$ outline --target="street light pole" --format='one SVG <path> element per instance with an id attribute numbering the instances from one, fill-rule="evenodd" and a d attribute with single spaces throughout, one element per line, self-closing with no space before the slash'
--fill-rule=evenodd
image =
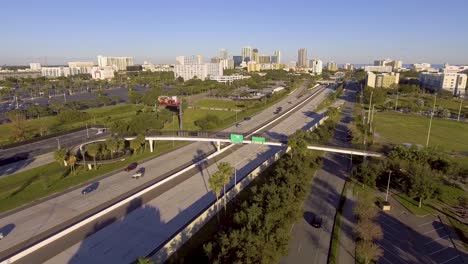
<path id="1" fill-rule="evenodd" d="M 462 106 L 463 99 L 461 97 L 460 100 L 460 105 L 458 115 L 457 121 L 460 121 L 460 118 Z"/>
<path id="2" fill-rule="evenodd" d="M 434 100 L 433 107 L 431 115 L 430 122 L 428 130 L 426 145 L 426 148 L 429 144 L 430 134 L 431 130 L 432 122 L 435 110 L 436 100 L 436 98 L 437 94 L 434 95 Z"/>
<path id="3" fill-rule="evenodd" d="M 392 171 L 389 171 L 388 182 L 387 186 L 386 197 L 385 201 L 387 202 L 388 200 L 389 187 L 390 183 L 391 175 Z"/>
<path id="4" fill-rule="evenodd" d="M 86 128 L 87 138 L 89 138 L 89 135 L 88 126 L 86 122 Z"/>
<path id="5" fill-rule="evenodd" d="M 56 138 L 58 146 L 58 150 L 60 150 L 61 146 L 60 148 L 60 143 L 59 138 Z"/>
<path id="6" fill-rule="evenodd" d="M 372 106 L 372 101 L 373 95 L 373 91 L 371 91 L 370 102 L 369 100 L 368 115 L 368 124 L 370 124 L 370 117 L 371 111 L 370 113 Z"/>

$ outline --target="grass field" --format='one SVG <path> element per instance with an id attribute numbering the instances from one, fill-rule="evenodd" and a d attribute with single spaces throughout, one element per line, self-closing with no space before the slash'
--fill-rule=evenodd
<path id="1" fill-rule="evenodd" d="M 104 124 L 109 121 L 125 120 L 130 118 L 135 115 L 137 110 L 141 109 L 142 105 L 124 104 L 119 105 L 109 106 L 89 109 L 84 111 L 90 114 L 91 118 L 85 121 L 72 123 L 60 123 L 55 116 L 49 116 L 36 119 L 30 119 L 26 121 L 26 137 L 31 138 L 38 133 L 40 126 L 45 124 L 49 131 L 49 133 L 53 133 L 60 132 L 87 125 Z M 9 124 L 0 124 L 0 145 L 12 143 Z"/>
<path id="2" fill-rule="evenodd" d="M 420 97 L 410 96 L 402 96 L 400 95 L 398 99 L 398 108 L 403 108 L 408 106 L 412 103 L 416 103 L 417 99 L 420 98 L 424 100 L 424 105 L 421 110 L 428 110 L 432 108 L 433 104 L 434 97 L 431 95 L 421 95 Z M 452 98 L 444 98 L 438 97 L 436 101 L 436 107 L 440 107 L 448 109 L 451 113 L 458 114 L 460 107 L 460 99 Z M 464 100 L 462 106 L 461 113 L 468 115 L 468 100 Z M 395 105 L 396 95 L 391 95 L 390 98 L 392 101 L 389 105 L 394 106 Z"/>
<path id="3" fill-rule="evenodd" d="M 77 175 L 69 174 L 66 167 L 62 167 L 56 162 L 48 164 L 9 176 L 0 178 L 0 213 L 20 206 L 50 195 L 67 189 L 82 183 L 91 181 L 95 178 L 114 171 L 119 171 L 131 163 L 155 156 L 168 151 L 172 148 L 172 142 L 157 142 L 156 151 L 152 153 L 148 151 L 128 157 L 125 161 L 121 161 L 111 164 L 102 165 L 96 170 L 87 170 L 82 166 L 77 167 Z M 185 143 L 180 142 L 176 142 L 176 147 Z"/>
<path id="4" fill-rule="evenodd" d="M 235 101 L 231 100 L 215 99 L 205 99 L 200 101 L 194 106 L 199 107 L 222 108 L 240 109 L 244 108 L 249 107 L 255 104 L 255 102 L 253 101 Z"/>
<path id="5" fill-rule="evenodd" d="M 375 140 L 379 143 L 395 143 L 393 144 L 408 143 L 419 144 L 425 146 L 429 124 L 429 118 L 421 116 L 391 112 L 375 112 L 375 120 L 376 132 L 379 136 Z M 434 118 L 432 125 L 431 134 L 429 145 L 440 147 L 446 151 L 464 152 L 465 156 L 468 149 L 468 124 L 454 121 Z"/>

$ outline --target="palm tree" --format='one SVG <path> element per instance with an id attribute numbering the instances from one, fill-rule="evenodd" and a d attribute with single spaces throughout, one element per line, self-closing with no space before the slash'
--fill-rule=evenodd
<path id="1" fill-rule="evenodd" d="M 93 157 L 95 169 L 96 169 L 96 157 L 100 151 L 100 148 L 98 144 L 94 143 L 89 145 L 86 147 L 86 153 Z"/>
<path id="2" fill-rule="evenodd" d="M 61 165 L 59 166 L 63 166 L 65 165 L 66 151 L 63 149 L 59 149 L 54 152 L 54 159 Z"/>
<path id="3" fill-rule="evenodd" d="M 134 140 L 130 141 L 130 148 L 133 149 L 133 154 L 136 154 L 141 148 L 141 143 L 135 138 Z"/>
<path id="4" fill-rule="evenodd" d="M 72 172 L 76 175 L 75 169 L 75 165 L 77 161 L 77 159 L 75 155 L 74 154 L 70 154 L 67 160 L 67 161 L 70 166 Z"/>
<path id="5" fill-rule="evenodd" d="M 224 208 L 226 211 L 226 185 L 229 184 L 229 183 L 234 171 L 234 169 L 229 163 L 225 162 L 222 162 L 217 165 L 218 170 L 220 173 L 222 178 L 224 193 Z"/>
<path id="6" fill-rule="evenodd" d="M 217 204 L 219 200 L 219 196 L 224 183 L 224 181 L 222 173 L 220 171 L 216 171 L 209 179 L 209 184 L 211 189 L 214 193 L 216 197 L 217 202 Z"/>
<path id="7" fill-rule="evenodd" d="M 109 149 L 111 154 L 111 158 L 113 158 L 113 155 L 118 149 L 119 148 L 118 143 L 114 138 L 109 138 L 111 139 L 106 140 L 106 145 L 108 150 Z"/>

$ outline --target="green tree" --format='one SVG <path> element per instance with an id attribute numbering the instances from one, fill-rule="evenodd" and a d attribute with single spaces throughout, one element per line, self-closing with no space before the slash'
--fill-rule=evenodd
<path id="1" fill-rule="evenodd" d="M 17 110 L 14 110 L 7 113 L 7 116 L 10 121 L 10 128 L 12 133 L 12 137 L 16 140 L 14 141 L 20 141 L 25 139 L 26 123 L 26 119 L 25 115 L 21 112 Z"/>
<path id="2" fill-rule="evenodd" d="M 98 144 L 94 143 L 93 143 L 86 146 L 86 153 L 92 157 L 93 157 L 94 165 L 95 169 L 97 169 L 96 162 L 96 158 L 97 156 L 100 152 L 100 146 Z"/>
<path id="3" fill-rule="evenodd" d="M 225 162 L 220 162 L 217 166 L 218 170 L 220 173 L 223 180 L 223 184 L 224 194 L 226 194 L 226 185 L 229 184 L 230 180 L 233 175 L 234 171 L 234 169 L 229 163 Z M 224 195 L 224 208 L 226 211 L 226 195 Z"/>
<path id="4" fill-rule="evenodd" d="M 108 150 L 109 149 L 111 154 L 111 158 L 113 158 L 114 153 L 119 150 L 117 149 L 119 148 L 117 140 L 114 139 L 114 138 L 110 138 L 106 140 L 106 145 Z"/>
<path id="5" fill-rule="evenodd" d="M 141 257 L 137 259 L 136 263 L 139 264 L 151 264 L 155 263 L 150 259 L 152 258 L 147 258 Z"/>
<path id="6" fill-rule="evenodd" d="M 291 156 L 293 156 L 296 154 L 300 156 L 303 156 L 307 151 L 307 143 L 305 139 L 304 138 L 303 133 L 302 131 L 298 131 L 293 135 L 288 138 L 288 145 L 291 149 Z"/>
<path id="7" fill-rule="evenodd" d="M 409 195 L 414 198 L 419 198 L 419 207 L 421 207 L 423 200 L 426 200 L 432 197 L 439 185 L 438 179 L 438 175 L 433 171 L 426 165 L 414 164 L 414 162 L 411 166 L 411 175 L 409 179 L 410 183 L 409 188 Z"/>
<path id="8" fill-rule="evenodd" d="M 356 254 L 361 257 L 362 257 L 365 264 L 369 264 L 373 261 L 377 261 L 380 256 L 382 256 L 383 252 L 381 248 L 371 241 L 363 240 L 361 240 L 357 242 L 356 247 Z"/>
<path id="9" fill-rule="evenodd" d="M 64 166 L 65 165 L 65 161 L 67 153 L 68 152 L 64 149 L 59 149 L 55 151 L 54 152 L 54 158 L 57 163 L 59 163 L 60 166 Z"/>
<path id="10" fill-rule="evenodd" d="M 75 167 L 77 160 L 76 156 L 74 154 L 70 154 L 67 159 L 67 162 L 71 169 L 71 172 L 74 174 L 76 174 Z"/>
<path id="11" fill-rule="evenodd" d="M 209 184 L 211 189 L 214 193 L 218 202 L 219 201 L 219 197 L 224 184 L 224 176 L 222 172 L 218 170 L 213 174 L 210 176 L 209 180 Z"/>
<path id="12" fill-rule="evenodd" d="M 355 227 L 356 233 L 358 237 L 364 240 L 372 241 L 382 239 L 383 235 L 382 228 L 372 220 L 370 219 L 363 219 L 357 223 Z"/>
<path id="13" fill-rule="evenodd" d="M 130 148 L 133 150 L 133 154 L 137 154 L 140 150 L 142 145 L 141 144 L 136 138 L 130 141 Z"/>

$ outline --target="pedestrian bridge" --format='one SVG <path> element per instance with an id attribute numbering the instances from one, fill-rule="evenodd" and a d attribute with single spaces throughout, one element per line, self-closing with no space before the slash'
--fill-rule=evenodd
<path id="1" fill-rule="evenodd" d="M 244 144 L 259 144 L 271 146 L 283 147 L 287 147 L 287 140 L 281 141 L 276 141 L 267 137 L 265 141 L 260 143 L 252 141 L 251 139 L 243 139 L 242 142 L 233 142 L 230 138 L 231 134 L 243 135 L 238 133 L 224 132 L 215 132 L 217 133 L 202 131 L 175 131 L 171 133 L 170 131 L 162 131 L 157 133 L 160 135 L 148 135 L 144 138 L 149 141 L 150 151 L 154 152 L 154 141 L 182 141 L 205 142 L 212 142 L 217 145 L 218 152 L 221 148 L 221 143 Z M 375 157 L 383 157 L 382 153 L 358 149 L 324 145 L 315 144 L 306 146 L 308 149 L 315 150 L 338 153 L 353 155 Z M 125 137 L 125 140 L 133 140 L 136 136 Z"/>

